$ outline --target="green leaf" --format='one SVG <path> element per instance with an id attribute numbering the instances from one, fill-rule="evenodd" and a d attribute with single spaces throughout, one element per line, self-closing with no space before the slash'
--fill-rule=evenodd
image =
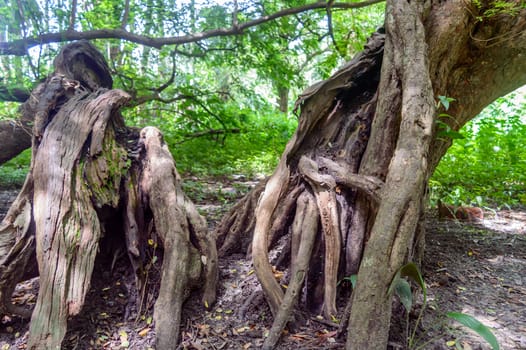
<path id="1" fill-rule="evenodd" d="M 456 100 L 453 98 L 448 97 L 444 96 L 438 96 L 439 102 L 444 108 L 447 112 L 448 108 L 449 110 L 450 102 L 452 102 Z"/>
<path id="2" fill-rule="evenodd" d="M 453 139 L 453 140 L 458 139 L 465 139 L 465 136 L 463 135 L 459 132 L 452 130 L 448 130 L 450 131 L 443 130 L 445 131 L 439 131 L 437 134 L 438 137 L 447 137 Z"/>
<path id="3" fill-rule="evenodd" d="M 355 289 L 356 286 L 357 276 L 358 275 L 354 274 L 349 277 L 349 282 L 350 280 L 353 289 Z"/>
<path id="4" fill-rule="evenodd" d="M 408 281 L 402 278 L 400 278 L 397 283 L 395 288 L 395 292 L 398 296 L 399 297 L 401 302 L 404 306 L 407 312 L 409 313 L 412 307 L 412 294 L 410 285 Z"/>
<path id="5" fill-rule="evenodd" d="M 487 341 L 491 346 L 493 350 L 499 350 L 500 348 L 497 340 L 491 330 L 475 318 L 469 315 L 463 313 L 457 312 L 448 312 L 446 315 L 451 318 L 474 331 Z"/>
<path id="6" fill-rule="evenodd" d="M 426 304 L 427 296 L 427 292 L 424 280 L 420 271 L 420 270 L 416 264 L 412 262 L 409 262 L 409 263 L 405 265 L 400 268 L 400 273 L 402 277 L 406 276 L 410 278 L 416 283 L 419 285 L 422 290 L 424 299 L 424 305 Z"/>
<path id="7" fill-rule="evenodd" d="M 339 282 L 345 281 L 349 281 L 351 284 L 353 289 L 355 289 L 356 285 L 357 275 L 355 274 L 352 275 L 347 277 L 345 277 Z"/>

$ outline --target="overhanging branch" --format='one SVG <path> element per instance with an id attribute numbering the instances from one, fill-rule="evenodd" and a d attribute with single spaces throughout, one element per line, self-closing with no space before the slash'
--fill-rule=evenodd
<path id="1" fill-rule="evenodd" d="M 266 16 L 232 26 L 228 28 L 220 28 L 203 32 L 180 36 L 155 38 L 150 36 L 130 32 L 122 28 L 117 28 L 113 29 L 109 28 L 80 32 L 73 30 L 68 30 L 64 32 L 54 33 L 47 33 L 34 37 L 16 40 L 10 42 L 0 43 L 0 55 L 16 55 L 20 56 L 25 55 L 28 49 L 39 45 L 57 42 L 64 42 L 77 40 L 110 39 L 121 39 L 159 49 L 167 45 L 176 45 L 197 42 L 210 38 L 215 37 L 238 35 L 242 34 L 246 29 L 283 17 L 317 9 L 326 9 L 328 4 L 324 1 L 319 1 L 314 3 L 282 10 Z M 384 1 L 382 0 L 365 0 L 365 1 L 354 3 L 333 3 L 330 8 L 352 9 L 365 7 Z"/>

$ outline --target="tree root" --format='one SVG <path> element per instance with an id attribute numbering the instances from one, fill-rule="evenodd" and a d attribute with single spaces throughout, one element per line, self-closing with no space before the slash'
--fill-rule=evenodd
<path id="1" fill-rule="evenodd" d="M 244 237 L 246 232 L 252 232 L 256 223 L 256 216 L 253 215 L 261 194 L 266 187 L 266 181 L 262 181 L 251 191 L 237 203 L 230 210 L 216 227 L 213 234 L 216 238 L 216 242 L 219 247 L 218 252 L 219 257 L 239 251 L 246 252 L 252 237 Z M 240 243 L 241 242 L 246 242 L 246 244 Z"/>
<path id="2" fill-rule="evenodd" d="M 326 318 L 329 319 L 337 315 L 336 302 L 336 289 L 338 274 L 338 270 L 341 248 L 341 236 L 335 190 L 336 184 L 332 176 L 320 174 L 316 163 L 305 156 L 302 156 L 298 165 L 298 169 L 310 184 L 313 189 L 320 214 L 322 227 L 325 239 L 324 287 L 324 297 L 323 312 Z"/>
<path id="3" fill-rule="evenodd" d="M 314 199 L 309 193 L 303 192 L 298 199 L 295 218 L 292 228 L 294 237 L 302 236 L 300 240 L 295 240 L 293 244 L 292 249 L 295 264 L 292 265 L 292 270 L 291 279 L 284 297 L 269 333 L 263 344 L 263 349 L 268 350 L 273 349 L 279 340 L 282 332 L 290 318 L 292 310 L 296 304 L 299 296 L 307 273 L 315 239 L 318 229 L 318 223 L 319 217 Z"/>
<path id="4" fill-rule="evenodd" d="M 205 267 L 205 283 L 203 302 L 207 308 L 215 302 L 215 291 L 217 279 L 217 254 L 215 243 L 206 233 L 206 224 L 193 205 L 185 196 L 180 185 L 181 180 L 176 170 L 174 161 L 167 147 L 162 138 L 162 134 L 154 127 L 145 127 L 140 134 L 140 140 L 145 149 L 144 166 L 142 177 L 140 181 L 143 194 L 148 198 L 148 204 L 152 211 L 156 231 L 163 242 L 164 250 L 164 257 L 160 290 L 154 309 L 154 318 L 156 326 L 156 343 L 158 349 L 175 349 L 179 341 L 179 330 L 181 322 L 182 305 L 192 287 L 198 284 L 201 274 L 201 262 Z M 201 252 L 192 245 L 192 236 L 197 242 Z"/>
<path id="5" fill-rule="evenodd" d="M 252 244 L 252 254 L 254 269 L 270 307 L 273 315 L 276 315 L 283 299 L 283 292 L 272 271 L 268 256 L 268 235 L 271 225 L 271 220 L 279 200 L 289 181 L 289 171 L 286 164 L 285 156 L 283 156 L 275 172 L 268 181 L 262 194 L 259 204 L 256 209 L 256 222 Z"/>

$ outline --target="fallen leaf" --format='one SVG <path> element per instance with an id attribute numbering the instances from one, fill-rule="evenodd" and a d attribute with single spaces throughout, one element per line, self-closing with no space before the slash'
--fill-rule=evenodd
<path id="1" fill-rule="evenodd" d="M 138 332 L 138 335 L 142 337 L 146 336 L 151 329 L 152 328 L 147 328 L 149 327 L 145 328 Z"/>
<path id="2" fill-rule="evenodd" d="M 298 333 L 290 335 L 290 339 L 291 338 L 299 340 L 310 340 L 312 337 L 309 335 Z"/>

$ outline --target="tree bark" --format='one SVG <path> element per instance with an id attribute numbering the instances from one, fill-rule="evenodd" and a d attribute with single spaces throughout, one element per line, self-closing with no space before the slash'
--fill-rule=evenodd
<path id="1" fill-rule="evenodd" d="M 245 242 L 252 236 L 252 254 L 255 270 L 276 320 L 266 343 L 269 349 L 292 312 L 289 298 L 285 298 L 281 284 L 272 275 L 271 264 L 281 263 L 280 269 L 303 269 L 296 259 L 297 246 L 309 243 L 293 229 L 301 224 L 305 233 L 315 226 L 309 219 L 317 216 L 300 208 L 307 192 L 316 198 L 318 216 L 316 239 L 320 242 L 311 258 L 302 291 L 308 308 L 315 313 L 322 312 L 327 318 L 335 316 L 336 280 L 357 273 L 357 286 L 353 292 L 346 348 L 351 349 L 386 349 L 391 313 L 391 296 L 386 293 L 396 271 L 407 261 L 420 259 L 423 240 L 421 218 L 426 182 L 452 141 L 438 136 L 437 118 L 456 131 L 495 99 L 526 83 L 526 31 L 526 10 L 522 9 L 515 15 L 502 13 L 479 20 L 487 8 L 453 1 L 402 2 L 387 1 L 385 36 L 378 32 L 370 39 L 364 50 L 329 79 L 311 86 L 299 98 L 297 104 L 301 111 L 298 129 L 288 144 L 274 173 L 268 180 L 263 191 L 259 188 L 245 197 L 216 227 L 221 251 L 245 250 L 247 245 L 235 246 L 232 242 Z M 276 248 L 276 238 L 290 234 L 291 248 L 270 263 L 268 251 Z M 439 95 L 455 98 L 446 118 L 440 117 L 435 109 Z M 240 232 L 238 218 L 252 218 L 253 206 L 259 199 L 255 219 L 245 221 L 247 229 Z"/>
<path id="2" fill-rule="evenodd" d="M 101 88 L 111 83 L 106 63 L 98 60 L 101 56 L 90 44 L 83 42 L 66 46 L 55 61 L 56 73 L 37 88 L 38 101 L 26 103 L 23 112 L 34 115 L 32 164 L 24 187 L 0 226 L 0 312 L 15 312 L 27 316 L 27 310 L 21 310 L 11 305 L 11 295 L 16 283 L 39 274 L 40 288 L 36 305 L 32 313 L 28 344 L 29 349 L 59 349 L 66 330 L 68 317 L 80 313 L 89 287 L 97 251 L 112 251 L 111 247 L 100 247 L 102 237 L 107 236 L 127 251 L 140 291 L 146 284 L 147 266 L 154 264 L 147 256 L 154 256 L 153 248 L 163 252 L 161 285 L 154 313 L 156 326 L 158 349 L 171 349 L 177 346 L 181 316 L 181 306 L 191 290 L 203 285 L 203 304 L 208 307 L 214 303 L 217 278 L 217 254 L 214 240 L 207 232 L 206 223 L 182 191 L 174 161 L 162 139 L 162 135 L 156 128 L 145 128 L 140 133 L 126 127 L 118 110 L 131 98 L 124 91 Z"/>
<path id="3" fill-rule="evenodd" d="M 429 72 L 425 31 L 422 21 L 424 13 L 427 9 L 415 2 L 409 3 L 388 1 L 386 11 L 386 40 L 376 119 L 395 118 L 400 120 L 397 143 L 388 168 L 385 184 L 382 190 L 375 221 L 372 227 L 363 255 L 357 278 L 357 284 L 354 292 L 348 332 L 354 336 L 347 338 L 346 349 L 386 348 L 388 336 L 391 310 L 391 297 L 387 291 L 396 272 L 406 260 L 413 260 L 411 252 L 415 230 L 418 222 L 428 169 L 427 160 L 432 133 L 435 106 Z M 401 92 L 401 98 L 397 99 L 395 104 L 386 97 Z M 387 109 L 395 112 L 381 115 Z"/>
<path id="4" fill-rule="evenodd" d="M 39 137 L 48 120 L 46 118 L 53 116 L 63 103 L 80 87 L 92 92 L 100 88 L 111 88 L 113 82 L 110 74 L 110 70 L 101 53 L 92 45 L 85 41 L 81 41 L 65 46 L 54 61 L 54 71 L 45 82 L 38 85 L 20 107 L 20 117 L 12 120 L 0 121 L 0 138 L 3 142 L 0 146 L 0 165 L 11 159 L 31 146 L 32 133 L 34 124 Z M 68 84 L 62 84 L 61 79 L 69 79 Z M 16 97 L 20 98 L 24 96 L 19 93 Z"/>

